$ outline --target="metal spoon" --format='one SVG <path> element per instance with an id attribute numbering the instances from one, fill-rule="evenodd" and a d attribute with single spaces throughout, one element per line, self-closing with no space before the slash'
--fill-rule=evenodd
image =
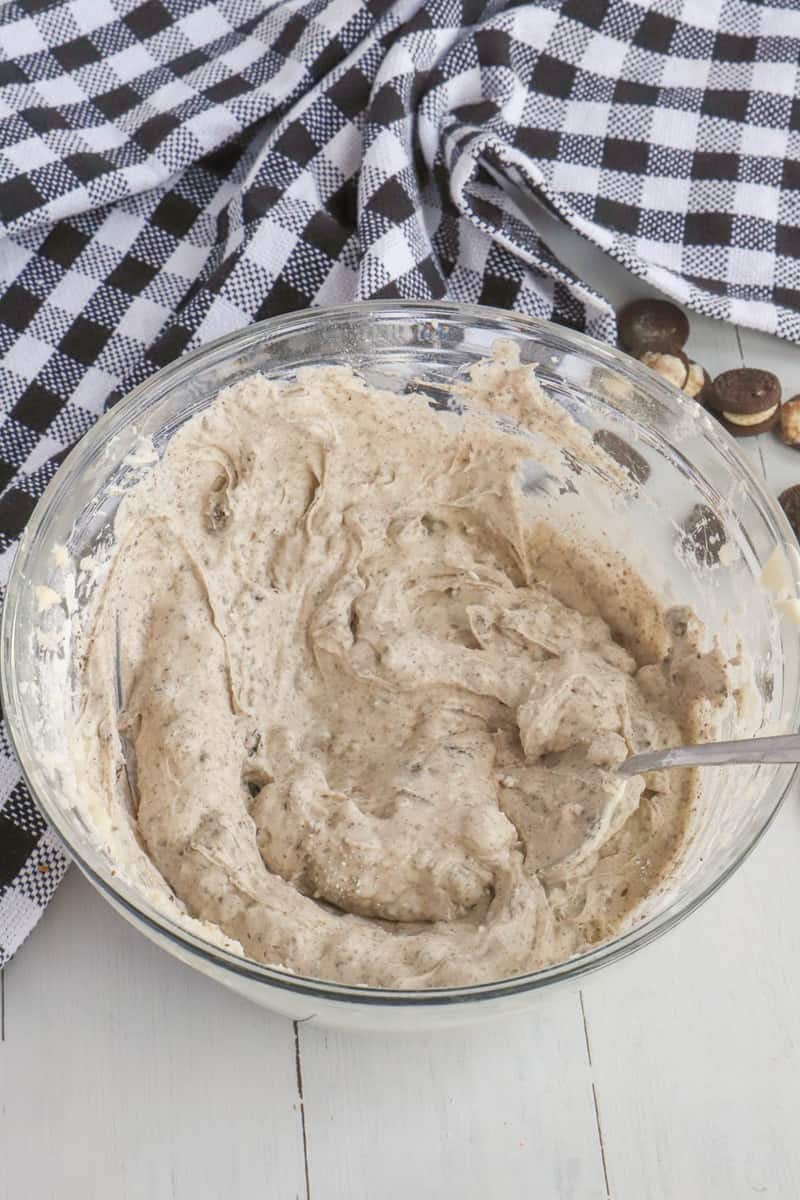
<path id="1" fill-rule="evenodd" d="M 617 773 L 627 776 L 664 768 L 716 765 L 767 763 L 800 763 L 800 734 L 785 735 L 699 744 L 646 752 L 631 756 L 617 767 Z"/>

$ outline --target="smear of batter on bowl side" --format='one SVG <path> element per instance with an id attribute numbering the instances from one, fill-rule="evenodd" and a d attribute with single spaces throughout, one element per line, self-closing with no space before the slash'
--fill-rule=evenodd
<path id="1" fill-rule="evenodd" d="M 424 399 L 373 390 L 346 368 L 311 370 L 284 384 L 253 377 L 229 389 L 174 436 L 161 463 L 123 499 L 115 522 L 115 558 L 86 620 L 76 753 L 87 787 L 105 807 L 111 845 L 149 888 L 166 881 L 180 911 L 222 931 L 251 958 L 311 977 L 387 987 L 434 987 L 497 980 L 562 960 L 611 934 L 665 875 L 685 834 L 693 773 L 676 771 L 623 780 L 613 770 L 628 754 L 700 736 L 731 691 L 726 662 L 687 609 L 666 611 L 621 554 L 580 543 L 532 513 L 520 484 L 532 441 L 497 412 L 624 482 L 616 467 L 507 350 L 474 370 L 464 415 L 436 413 Z M 135 782 L 133 804 L 121 768 L 124 747 Z"/>

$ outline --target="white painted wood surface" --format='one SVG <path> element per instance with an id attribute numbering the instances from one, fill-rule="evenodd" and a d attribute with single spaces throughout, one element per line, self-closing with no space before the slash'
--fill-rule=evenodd
<path id="1" fill-rule="evenodd" d="M 0 1200 L 238 1200 L 441 1200 L 746 1200 L 798 1200 L 800 1187 L 800 811 L 795 793 L 747 864 L 706 906 L 676 930 L 623 964 L 586 980 L 581 994 L 557 993 L 527 1017 L 466 1031 L 416 1036 L 356 1037 L 293 1024 L 252 1007 L 158 951 L 119 919 L 73 870 L 37 930 L 0 979 Z M 695 318 L 689 351 L 713 372 L 745 362 L 777 370 L 788 396 L 800 390 L 800 351 L 772 339 Z M 591 248 L 538 217 L 559 253 L 616 304 L 647 290 Z M 747 453 L 777 490 L 800 480 L 800 455 L 764 437 L 743 443 Z"/>

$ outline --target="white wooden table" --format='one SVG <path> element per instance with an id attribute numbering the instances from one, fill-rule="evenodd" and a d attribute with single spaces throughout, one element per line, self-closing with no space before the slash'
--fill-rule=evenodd
<path id="1" fill-rule="evenodd" d="M 241 1000 L 158 951 L 113 913 L 73 868 L 34 935 L 0 977 L 0 1200 L 293 1200 L 485 1200 L 746 1200 L 798 1200 L 800 1185 L 800 806 L 795 793 L 749 861 L 717 895 L 679 928 L 616 968 L 587 979 L 580 994 L 548 998 L 529 1016 L 462 1032 L 412 1036 L 349 1036 L 277 1018 Z M 744 362 L 776 370 L 788 396 L 800 391 L 800 351 L 777 341 L 696 318 L 689 350 L 713 373 Z M 579 271 L 617 303 L 646 290 L 583 243 L 557 232 L 551 239 Z M 800 454 L 764 437 L 741 443 L 777 490 L 800 480 Z"/>

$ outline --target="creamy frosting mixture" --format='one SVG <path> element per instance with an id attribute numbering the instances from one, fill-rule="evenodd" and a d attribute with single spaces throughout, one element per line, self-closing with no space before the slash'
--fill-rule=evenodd
<path id="1" fill-rule="evenodd" d="M 474 371 L 465 415 L 435 412 L 424 399 L 375 391 L 345 368 L 308 371 L 289 384 L 253 377 L 228 390 L 175 434 L 161 463 L 124 498 L 117 515 L 114 561 L 93 603 L 83 649 L 77 754 L 120 848 L 150 886 L 168 884 L 177 910 L 220 930 L 254 959 L 312 977 L 388 987 L 446 986 L 501 979 L 561 960 L 610 935 L 663 879 L 684 837 L 693 792 L 693 773 L 678 770 L 623 780 L 613 769 L 631 753 L 703 736 L 730 692 L 726 662 L 686 608 L 667 612 L 618 552 L 580 542 L 534 512 L 523 486 L 533 443 L 519 428 L 531 428 L 625 489 L 620 470 L 540 391 L 530 370 L 501 355 Z"/>

